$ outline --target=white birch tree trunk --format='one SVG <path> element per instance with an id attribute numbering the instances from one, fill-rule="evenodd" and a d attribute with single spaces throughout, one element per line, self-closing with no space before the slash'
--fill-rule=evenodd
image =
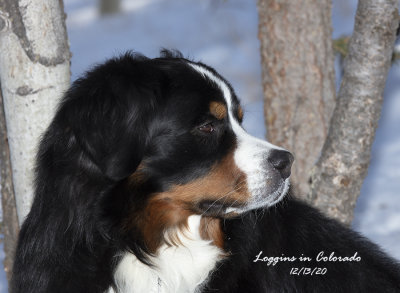
<path id="1" fill-rule="evenodd" d="M 0 0 L 0 82 L 2 90 L 7 128 L 17 210 L 19 222 L 22 223 L 30 209 L 33 197 L 33 172 L 38 143 L 41 135 L 48 125 L 53 115 L 58 101 L 70 84 L 70 55 L 65 24 L 65 15 L 63 9 L 62 0 L 42 0 L 38 1 L 24 0 Z"/>
<path id="2" fill-rule="evenodd" d="M 396 33 L 399 23 L 398 0 L 359 0 L 355 20 L 354 31 L 349 44 L 349 52 L 344 62 L 344 72 L 336 106 L 333 113 L 327 138 L 324 144 L 321 155 L 312 172 L 312 183 L 309 198 L 314 204 L 329 215 L 333 215 L 340 221 L 346 224 L 350 224 L 353 218 L 353 211 L 369 166 L 371 149 L 380 115 L 383 99 L 383 93 L 392 57 Z"/>

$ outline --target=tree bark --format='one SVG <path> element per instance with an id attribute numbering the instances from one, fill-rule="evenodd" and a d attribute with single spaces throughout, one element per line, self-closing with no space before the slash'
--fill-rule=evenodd
<path id="1" fill-rule="evenodd" d="M 265 106 L 264 110 L 268 141 L 283 147 L 294 153 L 295 157 L 291 178 L 296 190 L 296 194 L 305 198 L 309 191 L 309 180 L 312 168 L 319 157 L 321 149 L 329 128 L 329 122 L 335 105 L 334 58 L 331 36 L 331 0 L 307 0 L 301 1 L 279 0 L 258 0 L 259 20 L 259 37 L 261 45 L 262 73 Z"/>
<path id="2" fill-rule="evenodd" d="M 322 154 L 312 172 L 312 184 L 309 199 L 325 212 L 344 223 L 349 224 L 353 217 L 353 210 L 369 165 L 371 148 L 381 111 L 384 87 L 392 56 L 396 30 L 399 24 L 398 5 L 398 0 L 360 0 L 357 8 L 354 31 L 349 44 L 349 53 L 345 60 L 344 72 L 336 106 L 331 121 L 328 135 L 322 150 Z"/>
<path id="3" fill-rule="evenodd" d="M 4 246 L 5 258 L 3 263 L 8 281 L 10 281 L 13 264 L 13 259 L 19 228 L 16 210 L 12 179 L 10 156 L 7 138 L 7 133 L 3 108 L 3 99 L 0 89 L 0 144 L 1 148 L 0 153 L 0 176 L 1 198 L 3 215 L 2 226 L 2 232 L 4 236 Z"/>
<path id="4" fill-rule="evenodd" d="M 23 0 L 0 0 L 0 81 L 2 89 L 7 127 L 14 187 L 18 217 L 21 224 L 30 208 L 33 196 L 33 171 L 38 139 L 52 117 L 56 106 L 60 98 L 69 85 L 70 79 L 69 59 L 70 55 L 65 24 L 65 15 L 62 9 L 62 1 L 46 0 L 37 1 Z"/>

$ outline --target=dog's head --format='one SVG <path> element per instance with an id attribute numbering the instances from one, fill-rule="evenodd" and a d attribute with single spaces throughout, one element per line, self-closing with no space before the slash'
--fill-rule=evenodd
<path id="1" fill-rule="evenodd" d="M 227 217 L 258 208 L 272 206 L 283 198 L 288 189 L 290 172 L 293 156 L 283 149 L 251 136 L 242 128 L 243 110 L 230 84 L 213 69 L 203 64 L 190 61 L 170 52 L 164 52 L 162 57 L 154 59 L 128 54 L 120 58 L 111 60 L 97 67 L 75 83 L 67 95 L 59 110 L 58 118 L 65 132 L 71 135 L 66 144 L 75 144 L 81 149 L 80 160 L 87 172 L 115 183 L 115 186 L 124 186 L 122 193 L 126 194 L 123 200 L 131 213 L 126 222 L 140 222 L 150 230 L 156 229 L 147 222 L 164 222 L 165 226 L 178 224 L 192 214 L 199 214 L 216 217 Z"/>

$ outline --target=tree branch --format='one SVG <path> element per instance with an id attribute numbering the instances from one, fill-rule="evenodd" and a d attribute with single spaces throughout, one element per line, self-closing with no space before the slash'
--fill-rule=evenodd
<path id="1" fill-rule="evenodd" d="M 345 61 L 343 78 L 336 105 L 332 118 L 328 135 L 322 150 L 321 156 L 312 172 L 312 184 L 309 199 L 330 215 L 345 223 L 349 224 L 353 217 L 353 210 L 369 165 L 371 148 L 381 111 L 384 87 L 392 56 L 396 30 L 399 22 L 398 9 L 398 0 L 360 0 L 358 5 L 354 30 L 349 46 L 349 53 Z"/>

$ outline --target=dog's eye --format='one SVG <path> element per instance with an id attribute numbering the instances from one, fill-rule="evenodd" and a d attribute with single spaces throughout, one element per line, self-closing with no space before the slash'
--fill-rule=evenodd
<path id="1" fill-rule="evenodd" d="M 204 125 L 203 125 L 198 128 L 201 131 L 205 133 L 211 133 L 215 131 L 215 129 L 213 123 L 209 123 Z"/>

